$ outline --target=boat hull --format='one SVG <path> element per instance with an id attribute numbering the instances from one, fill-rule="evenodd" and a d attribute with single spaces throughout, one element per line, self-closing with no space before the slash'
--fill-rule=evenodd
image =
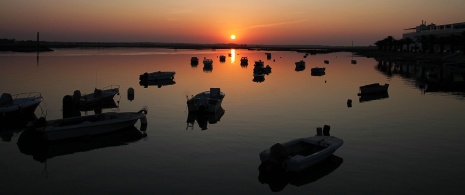
<path id="1" fill-rule="evenodd" d="M 96 115 L 79 117 L 74 117 L 70 118 L 47 121 L 47 127 L 40 129 L 36 129 L 45 139 L 50 141 L 74 138 L 78 137 L 102 134 L 115 131 L 133 126 L 137 121 L 145 116 L 145 114 L 140 112 L 137 113 L 133 112 L 127 112 L 125 113 L 105 113 Z M 103 120 L 99 120 L 99 118 L 106 118 Z"/>
<path id="2" fill-rule="evenodd" d="M 389 84 L 380 85 L 377 83 L 372 84 L 363 86 L 360 87 L 360 94 L 363 95 L 370 94 L 374 94 L 387 93 L 387 92 L 389 85 Z"/>
<path id="3" fill-rule="evenodd" d="M 289 157 L 285 159 L 282 163 L 283 168 L 290 172 L 298 172 L 303 170 L 319 162 L 328 157 L 332 154 L 343 144 L 343 140 L 340 139 L 333 136 L 313 136 L 315 137 L 301 138 L 297 139 L 286 142 L 281 144 Z M 270 156 L 271 149 L 267 149 L 260 153 L 260 160 L 263 162 L 271 161 L 274 160 Z M 307 151 L 310 149 L 315 151 Z"/>
<path id="4" fill-rule="evenodd" d="M 30 118 L 30 116 L 33 116 L 36 109 L 40 103 L 41 103 L 42 99 L 39 95 L 38 97 L 22 98 L 13 100 L 13 105 L 5 106 L 1 107 L 0 110 L 0 120 L 4 121 L 5 120 L 20 120 L 24 118 Z"/>

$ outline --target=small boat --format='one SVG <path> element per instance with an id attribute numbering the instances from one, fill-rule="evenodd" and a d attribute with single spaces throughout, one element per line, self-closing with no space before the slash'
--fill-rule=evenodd
<path id="1" fill-rule="evenodd" d="M 213 64 L 213 60 L 211 59 L 207 59 L 205 57 L 203 61 L 204 67 L 211 67 Z"/>
<path id="2" fill-rule="evenodd" d="M 259 155 L 261 161 L 278 165 L 289 172 L 297 172 L 302 171 L 314 165 L 330 156 L 343 144 L 343 140 L 329 135 L 329 126 L 325 124 L 323 132 L 324 132 L 323 137 L 321 134 L 321 128 L 318 128 L 317 135 L 312 137 L 300 138 L 292 140 L 287 142 L 274 144 L 270 149 L 262 151 Z"/>
<path id="3" fill-rule="evenodd" d="M 380 85 L 379 83 L 372 83 L 374 84 L 365 85 L 360 87 L 360 93 L 358 95 L 374 94 L 387 93 L 387 92 L 389 85 L 389 84 Z"/>
<path id="4" fill-rule="evenodd" d="M 0 98 L 0 119 L 5 120 L 16 119 L 20 119 L 26 117 L 32 116 L 38 106 L 42 100 L 41 94 L 37 93 L 24 93 L 12 95 L 8 93 L 3 93 Z"/>
<path id="5" fill-rule="evenodd" d="M 296 67 L 305 67 L 306 64 L 305 61 L 302 60 L 298 62 L 295 62 Z"/>
<path id="6" fill-rule="evenodd" d="M 267 57 L 268 60 L 271 59 L 271 53 L 265 53 Z"/>
<path id="7" fill-rule="evenodd" d="M 357 64 L 357 61 L 355 60 L 351 60 L 351 64 Z"/>
<path id="8" fill-rule="evenodd" d="M 311 73 L 321 73 L 319 74 L 324 73 L 325 73 L 325 68 L 324 67 L 320 68 L 321 67 L 314 67 L 316 68 L 311 68 Z"/>
<path id="9" fill-rule="evenodd" d="M 174 79 L 175 72 L 173 71 L 156 71 L 158 72 L 147 73 L 147 72 L 141 75 L 140 75 L 139 79 L 142 81 L 154 81 L 163 80 Z"/>
<path id="10" fill-rule="evenodd" d="M 222 55 L 220 55 L 219 60 L 220 58 L 220 62 L 225 62 L 226 58 L 226 56 Z"/>
<path id="11" fill-rule="evenodd" d="M 328 60 L 324 60 L 325 65 L 326 64 L 329 64 L 329 61 Z"/>
<path id="12" fill-rule="evenodd" d="M 256 61 L 254 65 L 254 71 L 252 71 L 256 74 L 267 74 L 271 73 L 271 68 L 268 64 L 265 68 L 264 63 L 264 62 L 260 60 L 258 61 Z"/>
<path id="13" fill-rule="evenodd" d="M 240 59 L 241 63 L 241 65 L 248 65 L 248 58 L 246 57 L 241 57 L 241 61 Z"/>
<path id="14" fill-rule="evenodd" d="M 100 89 L 95 88 L 93 93 L 92 93 L 81 96 L 79 89 L 75 91 L 73 96 L 77 96 L 80 97 L 79 100 L 79 105 L 82 107 L 86 107 L 95 105 L 99 105 L 104 102 L 109 101 L 113 101 L 114 96 L 118 94 L 119 94 L 119 86 L 115 85 L 113 85 Z"/>
<path id="15" fill-rule="evenodd" d="M 210 112 L 215 112 L 220 109 L 222 109 L 221 104 L 225 96 L 226 95 L 222 92 L 221 92 L 220 88 L 210 88 L 210 91 L 206 91 L 198 94 L 194 96 L 187 100 L 188 111 L 191 112 L 201 111 Z"/>
<path id="16" fill-rule="evenodd" d="M 100 114 L 67 118 L 47 121 L 42 117 L 33 124 L 33 130 L 41 134 L 44 139 L 50 141 L 67 139 L 85 136 L 107 133 L 115 131 L 133 126 L 140 119 L 143 125 L 147 123 L 146 119 L 147 109 L 143 109 L 138 112 L 109 112 Z"/>
<path id="17" fill-rule="evenodd" d="M 198 57 L 191 57 L 191 63 L 192 65 L 196 65 L 200 62 L 199 61 Z"/>

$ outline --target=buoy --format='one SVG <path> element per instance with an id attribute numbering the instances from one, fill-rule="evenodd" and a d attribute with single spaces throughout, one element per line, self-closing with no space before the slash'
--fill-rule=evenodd
<path id="1" fill-rule="evenodd" d="M 73 116 L 74 110 L 73 112 L 74 106 L 74 98 L 72 96 L 68 95 L 67 95 L 63 97 L 62 103 L 63 105 L 62 110 L 63 118 L 68 118 Z"/>
<path id="2" fill-rule="evenodd" d="M 127 96 L 128 100 L 130 101 L 134 100 L 134 90 L 131 86 L 129 89 L 128 87 Z"/>
<path id="3" fill-rule="evenodd" d="M 330 126 L 328 125 L 324 125 L 323 130 L 323 135 L 326 136 L 330 136 L 329 130 L 330 132 Z"/>
<path id="4" fill-rule="evenodd" d="M 352 107 L 352 101 L 353 100 L 349 99 L 347 101 L 347 107 L 350 107 L 348 108 Z"/>
<path id="5" fill-rule="evenodd" d="M 317 136 L 322 136 L 322 128 L 321 127 L 317 127 Z"/>

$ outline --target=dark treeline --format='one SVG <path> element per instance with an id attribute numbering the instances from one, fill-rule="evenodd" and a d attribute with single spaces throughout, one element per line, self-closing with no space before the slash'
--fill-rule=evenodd
<path id="1" fill-rule="evenodd" d="M 409 38 L 396 39 L 391 36 L 389 36 L 374 43 L 380 50 L 392 52 L 413 52 L 436 53 L 451 53 L 459 51 L 463 52 L 465 49 L 465 31 L 458 35 L 454 34 L 446 36 L 427 35 L 423 35 L 416 38 L 416 40 Z"/>

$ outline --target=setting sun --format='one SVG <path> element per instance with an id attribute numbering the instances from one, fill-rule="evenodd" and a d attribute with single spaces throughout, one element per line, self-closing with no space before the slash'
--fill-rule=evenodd
<path id="1" fill-rule="evenodd" d="M 231 39 L 235 40 L 234 39 L 237 37 L 235 35 L 231 35 Z"/>

